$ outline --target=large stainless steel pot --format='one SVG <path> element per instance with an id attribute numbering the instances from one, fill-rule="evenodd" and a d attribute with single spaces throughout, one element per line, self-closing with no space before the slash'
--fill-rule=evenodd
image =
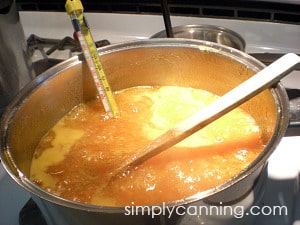
<path id="1" fill-rule="evenodd" d="M 152 223 L 173 224 L 172 220 L 166 219 L 162 216 L 151 218 L 151 216 L 126 216 L 123 207 L 102 207 L 77 203 L 57 197 L 40 188 L 28 179 L 31 161 L 35 148 L 42 137 L 54 124 L 77 104 L 95 97 L 96 93 L 87 65 L 76 57 L 74 57 L 50 69 L 38 77 L 21 91 L 8 108 L 1 121 L 1 158 L 3 165 L 12 178 L 21 186 L 30 192 L 45 214 L 47 220 L 54 224 L 86 224 L 116 224 L 135 224 L 147 224 Z M 153 40 L 138 41 L 108 46 L 99 50 L 104 69 L 113 90 L 117 90 L 133 86 L 144 85 L 172 85 L 185 86 L 205 89 L 219 95 L 223 94 L 264 67 L 262 63 L 250 56 L 240 51 L 210 42 L 182 39 L 151 39 Z M 164 204 L 165 207 L 176 207 L 189 204 L 205 202 L 216 203 L 221 202 L 229 204 L 244 196 L 254 184 L 262 170 L 268 158 L 279 142 L 285 132 L 288 122 L 288 100 L 284 87 L 279 83 L 271 89 L 265 91 L 244 104 L 242 108 L 251 114 L 262 128 L 265 145 L 265 149 L 255 161 L 236 176 L 224 183 L 213 188 L 186 198 Z"/>

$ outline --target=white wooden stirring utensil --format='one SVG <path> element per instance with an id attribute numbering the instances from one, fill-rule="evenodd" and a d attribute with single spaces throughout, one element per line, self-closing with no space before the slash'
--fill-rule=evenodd
<path id="1" fill-rule="evenodd" d="M 118 174 L 120 174 L 132 167 L 140 164 L 176 144 L 196 132 L 240 105 L 261 92 L 275 84 L 281 79 L 292 71 L 295 66 L 300 62 L 300 57 L 292 53 L 288 53 L 277 60 L 273 63 L 239 85 L 227 93 L 211 104 L 175 126 L 145 146 L 136 150 L 135 155 L 126 160 L 122 163 L 120 165 L 116 171 L 112 172 L 112 178 Z"/>

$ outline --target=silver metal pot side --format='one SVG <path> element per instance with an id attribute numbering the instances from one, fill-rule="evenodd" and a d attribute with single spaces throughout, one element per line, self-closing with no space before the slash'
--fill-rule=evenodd
<path id="1" fill-rule="evenodd" d="M 112 207 L 83 204 L 60 198 L 40 188 L 29 180 L 29 169 L 34 150 L 41 138 L 55 123 L 76 105 L 96 96 L 96 91 L 93 85 L 86 63 L 78 59 L 82 57 L 75 56 L 44 72 L 23 89 L 14 99 L 4 114 L 1 123 L 1 148 L 0 155 L 2 164 L 11 177 L 21 186 L 30 192 L 35 200 L 47 215 L 48 220 L 64 225 L 61 218 L 68 220 L 67 224 L 100 224 L 100 221 L 106 221 L 105 224 L 119 224 L 121 219 L 122 224 L 132 224 L 136 222 L 143 225 L 156 220 L 158 225 L 161 218 L 151 218 L 151 216 L 125 216 L 125 207 Z M 175 39 L 155 39 L 131 42 L 108 46 L 98 50 L 107 76 L 113 90 L 117 90 L 138 85 L 178 85 L 202 88 L 221 95 L 263 68 L 263 64 L 252 57 L 240 51 L 221 45 L 212 42 L 173 38 Z M 265 91 L 241 106 L 260 123 L 264 133 L 265 149 L 255 161 L 244 170 L 228 181 L 213 188 L 186 198 L 157 205 L 174 207 L 206 200 L 212 202 L 231 202 L 241 197 L 251 189 L 266 163 L 268 158 L 280 141 L 286 130 L 288 123 L 289 104 L 285 90 L 279 82 L 274 88 Z"/>
<path id="2" fill-rule="evenodd" d="M 172 28 L 173 34 L 175 38 L 184 38 L 200 40 L 208 41 L 224 45 L 230 47 L 234 48 L 241 51 L 245 51 L 246 45 L 245 40 L 239 34 L 234 31 L 227 28 L 213 25 L 188 24 L 190 25 L 183 25 L 177 26 Z M 166 31 L 163 30 L 151 36 L 150 38 L 163 38 L 167 37 Z"/>

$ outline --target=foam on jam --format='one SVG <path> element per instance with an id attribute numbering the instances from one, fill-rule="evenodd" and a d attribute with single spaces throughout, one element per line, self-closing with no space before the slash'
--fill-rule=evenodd
<path id="1" fill-rule="evenodd" d="M 119 91 L 114 94 L 121 114 L 120 118 L 108 118 L 103 109 L 102 102 L 98 99 L 79 105 L 57 123 L 44 137 L 37 148 L 32 161 L 30 178 L 40 186 L 48 191 L 64 198 L 84 203 L 110 206 L 145 205 L 171 201 L 184 198 L 213 187 L 224 182 L 237 174 L 251 163 L 263 149 L 260 129 L 252 117 L 241 109 L 234 110 L 178 144 L 147 161 L 141 165 L 132 169 L 124 176 L 115 178 L 108 183 L 111 177 L 111 172 L 115 170 L 119 163 L 134 155 L 136 149 L 143 146 L 167 130 L 217 99 L 219 97 L 207 91 L 182 87 L 163 86 L 159 87 L 135 87 Z"/>

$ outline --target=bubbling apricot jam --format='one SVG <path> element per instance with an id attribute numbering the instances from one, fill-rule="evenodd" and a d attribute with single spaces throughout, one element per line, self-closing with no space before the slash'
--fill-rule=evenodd
<path id="1" fill-rule="evenodd" d="M 54 194 L 70 200 L 91 204 L 107 206 L 146 205 L 160 203 L 184 198 L 213 187 L 222 183 L 234 176 L 244 169 L 254 160 L 264 147 L 261 138 L 261 130 L 252 117 L 241 109 L 237 108 L 188 138 L 122 175 L 111 179 L 111 174 L 126 157 L 134 156 L 135 150 L 145 145 L 167 130 L 217 99 L 219 97 L 207 91 L 189 88 L 169 86 L 158 86 L 156 87 L 134 87 L 116 92 L 115 97 L 121 114 L 120 118 L 108 118 L 103 109 L 101 101 L 97 99 L 77 106 L 56 124 L 43 138 L 37 148 L 32 161 L 30 178 L 41 187 Z"/>

